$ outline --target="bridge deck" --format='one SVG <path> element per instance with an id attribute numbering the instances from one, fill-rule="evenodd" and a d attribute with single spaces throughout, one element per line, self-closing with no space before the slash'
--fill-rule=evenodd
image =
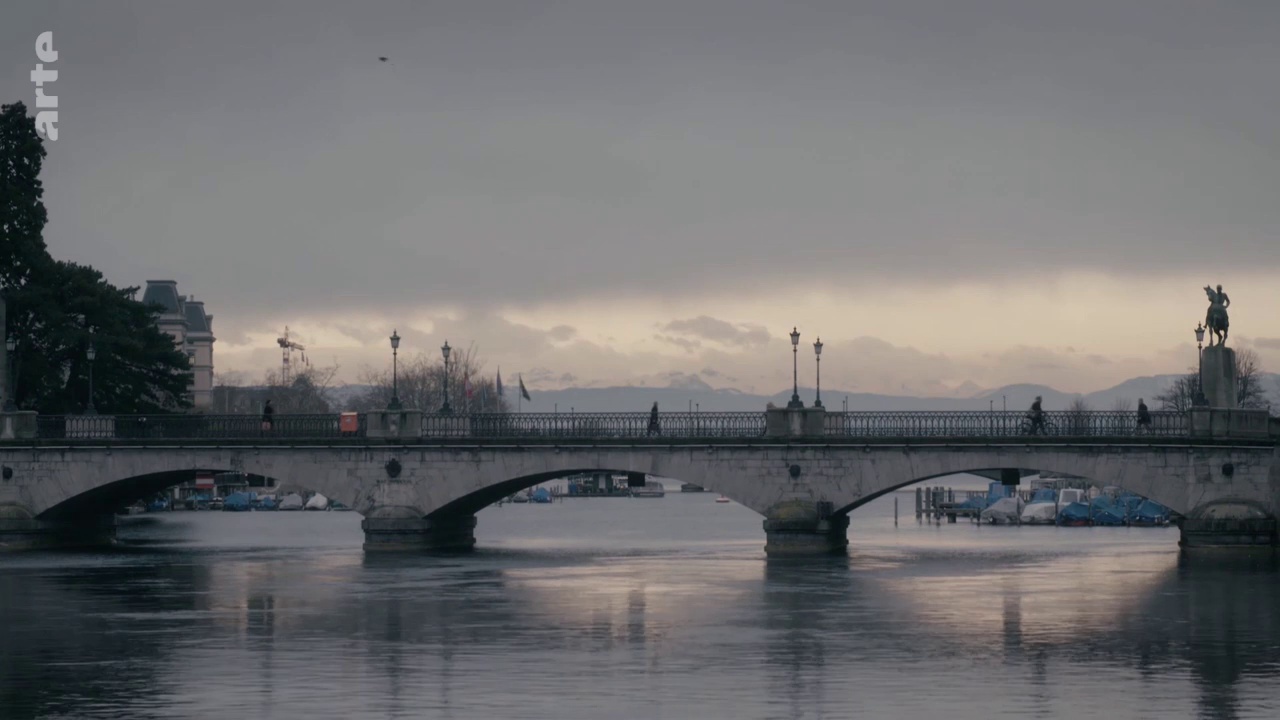
<path id="1" fill-rule="evenodd" d="M 825 412 L 820 426 L 810 426 L 806 434 L 768 434 L 766 413 L 661 413 L 655 428 L 650 413 L 560 413 L 423 415 L 420 430 L 389 437 L 370 431 L 369 414 L 276 415 L 268 428 L 257 415 L 229 415 L 39 416 L 36 437 L 0 441 L 0 446 L 210 446 L 383 446 L 387 444 L 433 446 L 623 446 L 842 445 L 865 446 L 901 445 L 1136 446 L 1169 445 L 1204 446 L 1252 446 L 1274 444 L 1273 438 L 1193 438 L 1185 413 L 1152 412 L 1151 423 L 1138 426 L 1134 412 L 1046 412 L 1044 428 L 1033 428 L 1022 412 L 961 412 Z"/>
<path id="2" fill-rule="evenodd" d="M 1191 432 L 1185 413 L 1152 412 L 1150 423 L 1139 425 L 1136 414 L 1124 412 L 1046 412 L 1042 426 L 1033 426 L 1023 412 L 956 411 L 952 412 L 825 412 L 820 419 L 820 429 L 810 425 L 804 434 L 834 441 L 896 439 L 1017 439 L 1018 443 L 1083 438 L 1110 442 L 1127 439 L 1188 438 Z M 661 444 L 731 440 L 752 441 L 770 437 L 766 412 L 690 413 L 660 413 L 655 420 L 649 413 L 527 413 L 422 415 L 420 432 L 398 433 L 431 442 L 466 440 L 535 442 L 590 439 L 654 442 Z M 114 416 L 39 416 L 36 437 L 41 440 L 107 439 L 116 441 L 203 440 L 358 439 L 382 434 L 370 432 L 369 414 L 361 413 L 302 415 L 276 415 L 268 427 L 257 415 L 213 415 L 187 414 Z"/>

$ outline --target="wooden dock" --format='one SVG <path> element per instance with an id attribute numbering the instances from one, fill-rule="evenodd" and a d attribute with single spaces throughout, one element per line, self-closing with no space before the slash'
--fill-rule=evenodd
<path id="1" fill-rule="evenodd" d="M 960 516 L 975 521 L 980 519 L 981 507 L 961 507 L 973 497 L 986 497 L 986 491 L 957 491 L 951 488 L 939 487 L 916 487 L 915 516 L 918 522 L 942 523 L 944 517 L 948 523 L 955 523 Z"/>

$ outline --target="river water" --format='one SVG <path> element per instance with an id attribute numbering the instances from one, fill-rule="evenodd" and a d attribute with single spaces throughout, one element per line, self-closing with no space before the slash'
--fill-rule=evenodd
<path id="1" fill-rule="evenodd" d="M 716 504 L 714 495 L 670 493 L 664 499 L 572 499 L 550 505 L 506 505 L 479 514 L 478 551 L 468 556 L 365 556 L 356 513 L 162 513 L 122 519 L 120 546 L 104 551 L 0 555 L 0 717 L 7 718 L 648 718 L 944 718 L 962 720 L 1000 717 L 1275 718 L 1280 714 L 1280 576 L 1274 568 L 1179 562 L 1175 529 L 984 527 L 967 524 L 922 526 L 906 515 L 894 526 L 892 495 L 853 513 L 848 558 L 766 562 L 761 517 L 736 504 Z"/>

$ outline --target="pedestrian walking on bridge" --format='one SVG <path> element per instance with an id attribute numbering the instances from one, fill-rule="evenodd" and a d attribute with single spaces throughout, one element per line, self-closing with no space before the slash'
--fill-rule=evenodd
<path id="1" fill-rule="evenodd" d="M 1145 432 L 1150 433 L 1152 421 L 1148 408 L 1141 397 L 1138 402 L 1137 415 L 1137 423 L 1136 430 L 1140 433 Z"/>
<path id="2" fill-rule="evenodd" d="M 658 404 L 656 400 L 651 408 L 647 431 L 647 435 L 651 436 L 656 434 L 660 435 L 659 414 Z"/>

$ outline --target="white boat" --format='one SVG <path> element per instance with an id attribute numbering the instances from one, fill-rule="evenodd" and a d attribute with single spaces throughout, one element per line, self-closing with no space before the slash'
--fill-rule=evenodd
<path id="1" fill-rule="evenodd" d="M 1022 498 L 1012 497 L 1005 497 L 997 501 L 989 507 L 981 512 L 980 517 L 981 522 L 985 524 L 1017 524 L 1024 508 Z"/>
<path id="2" fill-rule="evenodd" d="M 1058 498 L 1060 493 L 1050 488 L 1036 489 L 1031 499 L 1025 506 L 1020 516 L 1020 523 L 1033 525 L 1040 524 L 1055 524 L 1059 507 Z"/>
<path id="3" fill-rule="evenodd" d="M 717 503 L 729 503 L 730 499 L 725 496 L 721 495 L 721 496 L 717 497 L 715 501 Z"/>
<path id="4" fill-rule="evenodd" d="M 1024 508 L 1020 517 L 1020 523 L 1025 524 L 1033 525 L 1040 524 L 1055 524 L 1059 505 L 1055 502 L 1037 502 L 1028 504 Z"/>
<path id="5" fill-rule="evenodd" d="M 303 510 L 304 502 L 301 496 L 296 493 L 290 493 L 279 502 L 278 511 L 292 511 Z"/>
<path id="6" fill-rule="evenodd" d="M 631 497 L 640 498 L 662 498 L 665 494 L 665 489 L 663 485 L 659 483 L 651 483 L 647 481 L 641 486 L 631 488 Z"/>
<path id="7" fill-rule="evenodd" d="M 316 493 L 307 501 L 304 507 L 305 510 L 327 510 L 329 503 L 328 498 L 319 493 Z"/>

